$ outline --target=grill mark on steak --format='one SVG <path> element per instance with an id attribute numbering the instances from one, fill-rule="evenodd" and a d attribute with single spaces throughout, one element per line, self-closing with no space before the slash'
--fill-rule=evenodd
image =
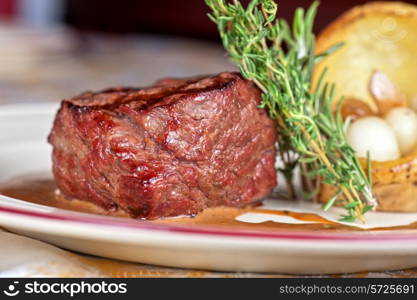
<path id="1" fill-rule="evenodd" d="M 228 81 L 230 73 L 221 73 L 219 76 L 201 80 L 202 77 L 195 77 L 191 79 L 171 79 L 161 80 L 151 87 L 138 88 L 124 87 L 117 87 L 106 89 L 100 92 L 87 91 L 73 98 L 63 100 L 75 106 L 86 108 L 114 110 L 124 104 L 135 102 L 137 109 L 143 109 L 156 105 L 163 99 L 173 95 L 177 96 L 181 93 L 187 92 L 186 97 L 191 93 L 198 93 L 220 89 L 221 90 L 227 89 L 227 86 L 234 82 Z M 170 103 L 166 103 L 168 106 Z"/>
<path id="2" fill-rule="evenodd" d="M 188 79 L 169 79 L 161 80 L 151 87 L 140 89 L 119 87 L 96 93 L 86 92 L 72 99 L 64 100 L 55 120 L 53 129 L 48 139 L 53 146 L 53 172 L 61 193 L 69 197 L 93 202 L 109 209 L 122 209 L 128 211 L 133 217 L 149 219 L 179 215 L 194 215 L 206 207 L 221 205 L 241 206 L 258 200 L 268 194 L 277 183 L 274 170 L 276 133 L 274 122 L 269 119 L 265 111 L 257 107 L 261 100 L 260 91 L 250 82 L 243 79 L 236 73 L 222 73 L 212 77 L 200 77 Z M 72 161 L 73 168 L 68 168 Z"/>

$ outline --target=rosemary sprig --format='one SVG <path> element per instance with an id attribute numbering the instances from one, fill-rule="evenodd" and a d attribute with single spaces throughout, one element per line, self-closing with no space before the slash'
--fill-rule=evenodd
<path id="1" fill-rule="evenodd" d="M 331 49 L 323 53 L 315 56 L 315 37 L 313 33 L 313 25 L 318 5 L 315 1 L 306 12 L 301 7 L 296 10 L 291 27 L 284 19 L 276 19 L 277 5 L 273 0 L 254 0 L 245 8 L 236 0 L 231 3 L 224 0 L 205 0 L 212 12 L 209 16 L 217 25 L 224 46 L 232 60 L 236 63 L 244 77 L 253 81 L 262 92 L 262 106 L 268 110 L 270 117 L 276 120 L 279 133 L 279 150 L 285 166 L 281 171 L 288 181 L 292 183 L 294 167 L 303 164 L 304 175 L 311 179 L 320 178 L 323 183 L 331 184 L 337 188 L 336 197 L 330 199 L 325 208 L 332 206 L 338 196 L 345 203 L 346 215 L 342 216 L 343 221 L 364 220 L 363 214 L 375 204 L 371 189 L 370 179 L 363 170 L 353 150 L 347 143 L 345 132 L 348 124 L 343 122 L 340 112 L 341 100 L 335 115 L 333 109 L 333 101 L 334 87 L 323 82 L 324 72 L 315 88 L 311 92 L 311 78 L 315 63 L 335 49 Z"/>

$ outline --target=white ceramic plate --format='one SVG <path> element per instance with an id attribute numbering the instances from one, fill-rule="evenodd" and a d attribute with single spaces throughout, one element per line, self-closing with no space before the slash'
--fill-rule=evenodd
<path id="1" fill-rule="evenodd" d="M 157 224 L 147 222 L 79 213 L 28 203 L 0 195 L 0 225 L 11 231 L 54 244 L 69 249 L 90 254 L 136 262 L 167 266 L 228 271 L 274 272 L 306 274 L 334 273 L 399 269 L 417 266 L 417 231 L 349 232 L 335 232 L 287 231 L 271 232 L 193 227 Z M 0 182 L 16 176 L 36 172 L 50 172 L 50 148 L 46 141 L 46 137 L 51 127 L 54 114 L 57 108 L 57 104 L 38 104 L 34 105 L 20 105 L 0 106 Z"/>

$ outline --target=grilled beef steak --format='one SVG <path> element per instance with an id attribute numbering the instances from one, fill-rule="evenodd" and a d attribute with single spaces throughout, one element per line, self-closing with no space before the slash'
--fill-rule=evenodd
<path id="1" fill-rule="evenodd" d="M 236 73 L 222 73 L 216 76 L 185 79 L 164 79 L 149 87 L 140 89 L 128 88 L 116 88 L 98 92 L 86 92 L 72 99 L 64 100 L 57 114 L 49 140 L 53 147 L 53 172 L 57 185 L 64 196 L 92 202 L 108 210 L 123 209 L 133 217 L 151 219 L 171 216 L 195 214 L 208 207 L 224 205 L 229 206 L 241 206 L 260 199 L 269 194 L 276 184 L 276 174 L 274 170 L 276 133 L 274 122 L 269 118 L 264 110 L 257 107 L 261 99 L 259 89 Z"/>

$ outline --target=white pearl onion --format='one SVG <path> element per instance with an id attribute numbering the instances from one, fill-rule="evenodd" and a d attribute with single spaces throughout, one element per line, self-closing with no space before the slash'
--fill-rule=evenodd
<path id="1" fill-rule="evenodd" d="M 415 149 L 417 141 L 417 115 L 412 109 L 405 107 L 398 107 L 391 110 L 386 114 L 385 119 L 387 122 L 393 129 L 396 136 L 400 151 L 402 155 L 407 155 Z"/>
<path id="2" fill-rule="evenodd" d="M 371 160 L 380 161 L 396 160 L 400 157 L 400 153 L 398 143 L 393 129 L 382 118 L 371 116 L 360 119 L 352 123 L 347 132 L 347 139 L 349 144 L 356 152 L 357 156 L 362 157 L 366 157 L 369 150 Z"/>

